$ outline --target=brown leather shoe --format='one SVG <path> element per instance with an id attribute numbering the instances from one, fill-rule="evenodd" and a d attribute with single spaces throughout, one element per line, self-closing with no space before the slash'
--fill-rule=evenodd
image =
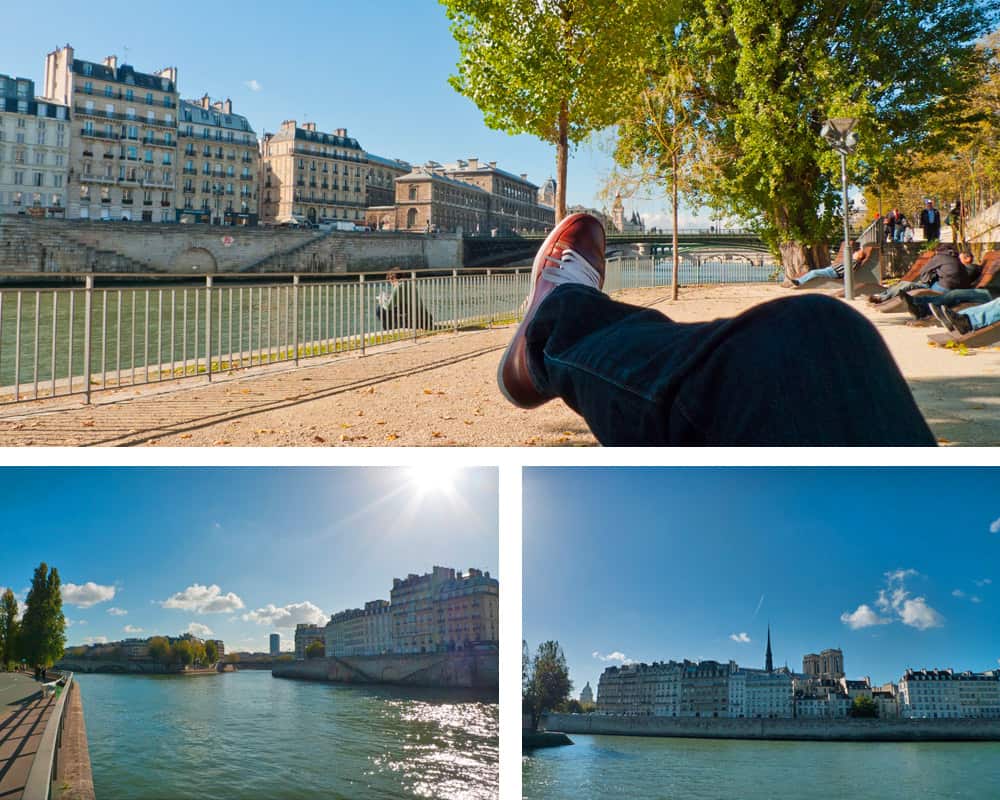
<path id="1" fill-rule="evenodd" d="M 497 374 L 499 389 L 509 401 L 522 408 L 535 408 L 553 398 L 541 394 L 532 382 L 528 368 L 525 333 L 541 302 L 559 283 L 572 282 L 572 265 L 560 263 L 566 251 L 573 251 L 591 267 L 589 274 L 599 288 L 603 287 L 605 266 L 605 232 L 599 220 L 588 214 L 578 213 L 566 217 L 550 233 L 535 256 L 531 276 L 531 289 L 527 302 L 527 310 L 500 362 Z M 544 271 L 546 268 L 566 270 L 555 283 L 547 278 Z M 573 260 L 568 254 L 567 260 Z"/>

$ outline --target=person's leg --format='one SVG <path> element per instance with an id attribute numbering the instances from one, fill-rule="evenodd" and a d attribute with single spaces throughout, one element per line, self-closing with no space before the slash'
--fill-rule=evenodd
<path id="1" fill-rule="evenodd" d="M 799 277 L 792 279 L 794 283 L 801 285 L 817 278 L 827 278 L 836 279 L 838 275 L 835 268 L 831 266 L 832 267 L 822 268 L 810 271 Z"/>
<path id="2" fill-rule="evenodd" d="M 950 307 L 966 303 L 984 304 L 989 302 L 993 299 L 988 289 L 958 289 L 945 292 L 941 294 L 916 296 L 912 298 L 917 305 L 930 306 L 934 305 Z"/>
<path id="3" fill-rule="evenodd" d="M 559 397 L 584 417 L 596 437 L 604 445 L 933 445 L 934 440 L 880 335 L 861 315 L 839 301 L 819 295 L 805 295 L 761 304 L 734 318 L 691 324 L 675 323 L 657 311 L 616 302 L 595 289 L 573 284 L 556 287 L 540 306 L 526 331 L 527 364 L 535 387 L 546 397 Z"/>
<path id="4" fill-rule="evenodd" d="M 901 281 L 896 284 L 873 296 L 879 302 L 884 302 L 897 296 L 901 292 L 913 289 L 921 289 L 928 288 L 927 284 L 916 281 Z"/>
<path id="5" fill-rule="evenodd" d="M 983 304 L 956 312 L 967 317 L 973 330 L 987 327 L 1000 321 L 1000 298 L 997 298 Z"/>

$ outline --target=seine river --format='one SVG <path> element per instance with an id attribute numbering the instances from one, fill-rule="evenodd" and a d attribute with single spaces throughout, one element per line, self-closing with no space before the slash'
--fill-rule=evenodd
<path id="1" fill-rule="evenodd" d="M 96 795 L 101 800 L 244 798 L 253 800 L 315 798 L 406 798 L 479 799 L 498 798 L 498 706 L 461 693 L 376 687 L 364 688 L 272 678 L 269 671 L 249 671 L 217 675 L 182 677 L 79 675 Z"/>
<path id="2" fill-rule="evenodd" d="M 1000 743 L 849 743 L 763 742 L 573 735 L 574 745 L 535 751 L 523 757 L 523 797 L 535 800 L 596 800 L 600 798 L 645 798 L 649 800 L 722 800 L 772 800 L 776 798 L 843 798 L 847 800 L 985 800 L 1000 797 Z"/>

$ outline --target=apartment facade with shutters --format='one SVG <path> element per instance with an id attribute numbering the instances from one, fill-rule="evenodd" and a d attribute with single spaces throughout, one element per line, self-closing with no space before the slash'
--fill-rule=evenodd
<path id="1" fill-rule="evenodd" d="M 180 100 L 178 133 L 180 168 L 180 201 L 176 213 L 177 221 L 187 223 L 208 223 L 220 225 L 256 226 L 258 219 L 259 149 L 255 132 L 246 117 L 233 113 L 231 99 L 213 102 L 207 94 L 194 101 Z"/>
<path id="2" fill-rule="evenodd" d="M 277 133 L 264 133 L 261 143 L 260 212 L 261 220 L 270 223 L 298 222 L 347 221 L 362 225 L 365 219 L 368 164 L 366 153 L 356 139 L 350 138 L 345 128 L 336 129 L 332 134 L 318 131 L 315 123 L 305 123 L 300 127 L 295 120 L 285 120 Z"/>
<path id="3" fill-rule="evenodd" d="M 50 100 L 69 107 L 73 121 L 68 168 L 68 217 L 72 219 L 95 219 L 158 222 L 171 222 L 176 219 L 177 119 L 178 111 L 177 70 L 174 66 L 152 73 L 142 72 L 110 55 L 99 63 L 78 59 L 70 45 L 47 54 L 44 96 Z"/>
<path id="4" fill-rule="evenodd" d="M 0 214 L 26 214 L 42 217 L 65 217 L 70 135 L 69 107 L 35 97 L 35 81 L 0 74 Z"/>

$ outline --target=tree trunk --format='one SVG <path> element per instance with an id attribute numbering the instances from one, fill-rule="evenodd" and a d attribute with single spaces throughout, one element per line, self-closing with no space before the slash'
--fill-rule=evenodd
<path id="1" fill-rule="evenodd" d="M 679 263 L 678 240 L 678 190 L 677 179 L 678 157 L 675 151 L 672 155 L 672 206 L 673 226 L 672 241 L 672 266 L 671 299 L 677 301 L 679 292 Z"/>
<path id="2" fill-rule="evenodd" d="M 557 224 L 566 216 L 566 188 L 568 153 L 568 114 L 567 103 L 564 99 L 560 106 L 558 121 L 558 135 L 556 153 L 556 170 L 557 174 L 555 220 Z"/>
<path id="3" fill-rule="evenodd" d="M 782 264 L 787 278 L 793 278 L 798 277 L 817 266 L 813 249 L 803 243 L 795 241 L 787 241 L 779 245 Z"/>

